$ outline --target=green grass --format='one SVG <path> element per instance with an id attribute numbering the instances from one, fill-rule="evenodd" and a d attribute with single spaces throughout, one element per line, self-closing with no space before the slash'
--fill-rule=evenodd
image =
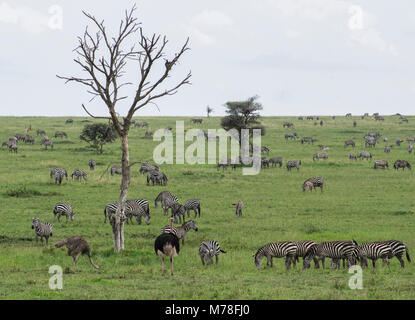
<path id="1" fill-rule="evenodd" d="M 415 257 L 414 186 L 414 171 L 393 171 L 393 161 L 404 158 L 414 165 L 414 155 L 407 153 L 406 137 L 415 136 L 414 117 L 409 117 L 409 124 L 401 123 L 395 115 L 378 124 L 372 119 L 323 117 L 324 127 L 314 126 L 313 121 L 300 121 L 293 117 L 268 117 L 262 120 L 268 132 L 261 143 L 271 149 L 270 156 L 282 156 L 284 160 L 302 159 L 301 171 L 276 168 L 264 169 L 256 176 L 243 176 L 240 169 L 217 172 L 215 165 L 161 165 L 161 170 L 170 178 L 167 187 L 146 186 L 145 177 L 138 173 L 139 165 L 133 167 L 128 198 L 145 198 L 150 201 L 151 225 L 125 225 L 125 251 L 117 255 L 113 251 L 111 226 L 104 224 L 104 206 L 118 199 L 121 177 L 107 175 L 98 180 L 109 163 L 121 161 L 120 141 L 104 146 L 104 154 L 97 154 L 78 139 L 86 118 L 74 118 L 74 124 L 65 124 L 66 118 L 0 118 L 0 143 L 32 124 L 34 136 L 36 129 L 44 129 L 50 138 L 56 130 L 64 130 L 68 135 L 68 139 L 53 138 L 54 150 L 43 150 L 38 136 L 34 145 L 19 144 L 18 155 L 0 149 L 0 298 L 9 299 L 415 299 L 415 265 L 406 262 L 406 269 L 401 269 L 398 260 L 394 258 L 389 269 L 379 261 L 377 270 L 370 268 L 363 272 L 363 290 L 352 290 L 348 288 L 349 275 L 346 270 L 302 270 L 302 264 L 287 272 L 281 259 L 275 260 L 273 269 L 263 267 L 256 271 L 252 256 L 259 247 L 271 241 L 311 239 L 315 241 L 346 240 L 355 239 L 359 242 L 393 239 L 404 241 Z M 154 239 L 168 222 L 161 209 L 154 209 L 154 198 L 167 188 L 183 202 L 190 198 L 199 198 L 202 202 L 201 218 L 196 220 L 199 232 L 190 231 L 175 263 L 175 276 L 162 276 L 160 260 L 154 253 Z M 82 235 L 92 247 L 94 261 L 104 269 L 96 270 L 90 266 L 87 257 L 80 257 L 78 270 L 72 269 L 72 260 L 63 249 L 55 249 L 53 243 L 73 235 Z M 372 151 L 374 160 L 350 161 L 347 154 L 351 151 L 359 152 L 365 150 L 363 136 L 367 131 L 380 131 L 392 145 L 397 137 L 405 140 L 401 147 L 394 146 L 390 154 L 383 154 L 383 141 Z M 152 161 L 153 151 L 158 142 L 144 137 L 145 129 L 133 128 L 129 137 L 130 161 Z M 152 130 L 175 125 L 175 120 L 185 120 L 185 130 L 195 127 L 206 129 L 219 128 L 220 118 L 205 119 L 202 125 L 192 125 L 189 118 L 165 118 L 139 118 L 149 123 Z M 227 253 L 220 255 L 218 265 L 202 266 L 198 253 L 199 242 L 216 239 Z M 30 219 L 36 216 L 55 225 L 49 247 L 35 245 L 35 238 Z M 88 172 L 88 182 L 64 181 L 61 186 L 55 185 L 49 175 L 51 167 L 65 167 L 70 175 L 76 167 Z M 76 213 L 75 222 L 53 221 L 53 207 L 56 202 L 70 202 Z M 62 291 L 49 290 L 49 269 L 53 265 L 60 265 L 64 270 Z M 315 175 L 326 179 L 325 192 L 303 192 L 301 187 L 304 180 Z M 296 131 L 300 137 L 310 136 L 318 140 L 314 146 L 284 139 L 284 133 Z M 312 161 L 313 154 L 319 151 L 318 144 L 331 147 L 328 160 Z M 388 160 L 391 170 L 373 170 L 373 162 L 376 158 Z M 244 201 L 243 217 L 236 218 L 232 204 L 240 199 Z M 356 141 L 356 147 L 344 149 L 343 144 L 348 138 Z M 92 157 L 98 162 L 95 171 L 89 171 L 88 161 Z M 296 129 L 282 129 L 283 121 L 293 121 Z M 353 120 L 359 125 L 353 129 Z"/>

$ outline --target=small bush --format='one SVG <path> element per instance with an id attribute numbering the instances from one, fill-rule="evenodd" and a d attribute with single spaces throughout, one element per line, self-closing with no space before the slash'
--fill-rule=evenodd
<path id="1" fill-rule="evenodd" d="M 314 225 L 310 223 L 311 224 L 306 224 L 304 227 L 304 232 L 307 234 L 311 234 L 320 232 L 320 229 Z"/>
<path id="2" fill-rule="evenodd" d="M 396 211 L 391 213 L 394 215 L 410 215 L 414 213 L 415 212 L 409 211 Z"/>
<path id="3" fill-rule="evenodd" d="M 40 196 L 41 194 L 39 191 L 30 189 L 27 189 L 26 186 L 16 186 L 18 187 L 13 187 L 5 191 L 5 194 L 11 197 L 23 197 Z"/>
<path id="4" fill-rule="evenodd" d="M 194 173 L 190 170 L 185 170 L 185 172 L 184 170 L 182 174 L 185 175 L 193 175 Z"/>

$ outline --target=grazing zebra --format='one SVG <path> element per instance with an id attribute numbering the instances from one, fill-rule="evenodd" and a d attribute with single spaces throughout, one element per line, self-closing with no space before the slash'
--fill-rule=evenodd
<path id="1" fill-rule="evenodd" d="M 313 241 L 309 240 L 304 240 L 306 241 L 300 241 L 294 242 L 297 247 L 296 255 L 295 256 L 295 260 L 298 261 L 298 257 L 302 257 L 304 261 L 304 259 L 307 254 L 309 249 L 313 246 L 317 244 Z M 315 256 L 313 260 L 314 260 L 315 268 L 318 269 L 319 267 L 319 262 L 317 258 Z M 294 262 L 294 266 L 295 268 L 295 264 Z"/>
<path id="2" fill-rule="evenodd" d="M 40 222 L 39 218 L 32 218 L 32 224 L 31 229 L 35 229 L 36 241 L 36 246 L 38 243 L 38 238 L 39 236 L 43 245 L 43 238 L 47 239 L 46 240 L 46 245 L 48 245 L 48 238 L 52 236 L 52 226 L 53 225 L 48 222 Z"/>
<path id="3" fill-rule="evenodd" d="M 386 147 L 385 145 L 384 153 L 390 153 L 392 146 L 391 145 L 387 145 Z"/>
<path id="4" fill-rule="evenodd" d="M 70 123 L 71 125 L 73 123 L 73 119 L 67 119 L 65 123 L 68 124 Z"/>
<path id="5" fill-rule="evenodd" d="M 184 244 L 184 240 L 188 232 L 192 229 L 196 231 L 197 233 L 198 229 L 194 220 L 190 220 L 190 221 L 183 223 L 181 227 L 167 226 L 163 227 L 162 230 L 163 233 L 171 233 L 175 235 L 180 239 L 182 240 L 182 244 Z"/>
<path id="6" fill-rule="evenodd" d="M 352 113 L 348 113 L 347 112 L 346 117 L 351 117 L 352 115 Z"/>
<path id="7" fill-rule="evenodd" d="M 118 174 L 121 175 L 122 173 L 122 168 L 117 166 L 112 166 L 110 172 L 112 177 L 114 174 Z"/>
<path id="8" fill-rule="evenodd" d="M 147 162 L 143 162 L 139 170 L 139 173 L 142 174 L 154 171 L 159 171 L 159 167 L 156 166 Z"/>
<path id="9" fill-rule="evenodd" d="M 300 116 L 299 115 L 298 120 L 303 120 L 303 118 L 304 117 Z"/>
<path id="10" fill-rule="evenodd" d="M 411 154 L 413 150 L 413 146 L 414 145 L 410 144 L 408 146 L 408 153 Z"/>
<path id="11" fill-rule="evenodd" d="M 187 213 L 187 216 L 190 217 L 190 210 L 193 210 L 195 214 L 195 218 L 196 218 L 198 214 L 199 218 L 200 216 L 201 209 L 200 200 L 196 199 L 190 199 L 185 201 L 184 207 Z"/>
<path id="12" fill-rule="evenodd" d="M 284 129 L 285 127 L 289 128 L 294 126 L 294 124 L 290 122 L 284 122 L 283 125 Z"/>
<path id="13" fill-rule="evenodd" d="M 372 159 L 372 156 L 370 152 L 367 152 L 363 151 L 365 152 L 360 152 L 359 158 L 362 159 Z"/>
<path id="14" fill-rule="evenodd" d="M 374 169 L 377 169 L 378 167 L 382 167 L 383 169 L 388 168 L 389 170 L 389 166 L 387 161 L 383 160 L 375 160 L 374 163 Z"/>
<path id="15" fill-rule="evenodd" d="M 18 141 L 24 141 L 26 136 L 25 134 L 18 134 L 20 133 L 14 135 L 16 136 L 13 137 L 17 138 Z"/>
<path id="16" fill-rule="evenodd" d="M 167 185 L 167 181 L 168 181 L 167 177 L 164 173 L 157 171 L 151 171 L 147 172 L 147 185 L 149 185 L 150 179 L 152 182 L 153 187 L 155 185 L 153 184 L 160 185 Z"/>
<path id="17" fill-rule="evenodd" d="M 185 222 L 185 215 L 186 211 L 183 205 L 179 203 L 172 203 L 170 207 L 172 212 L 171 217 L 174 217 L 174 222 L 176 223 L 181 222 L 179 223 Z"/>
<path id="18" fill-rule="evenodd" d="M 24 142 L 27 143 L 31 143 L 33 145 L 35 142 L 35 140 L 32 136 L 26 135 Z"/>
<path id="19" fill-rule="evenodd" d="M 309 143 L 314 144 L 315 141 L 318 141 L 309 137 L 304 137 L 301 139 L 301 143 L 304 144 L 305 142 Z"/>
<path id="20" fill-rule="evenodd" d="M 320 177 L 313 177 L 315 178 L 310 178 L 306 180 L 303 184 L 302 189 L 303 187 L 303 191 L 305 191 L 307 187 L 308 187 L 311 192 L 313 187 L 315 189 L 320 186 L 321 192 L 323 192 L 324 183 L 324 179 Z"/>
<path id="21" fill-rule="evenodd" d="M 146 224 L 149 225 L 150 223 L 150 216 L 149 212 L 147 208 L 140 204 L 140 200 L 145 200 L 143 199 L 138 199 L 136 200 L 127 200 L 125 207 L 125 213 L 127 220 L 126 220 L 129 225 L 128 219 L 132 222 L 133 215 L 140 226 L 141 224 L 142 217 L 144 217 Z M 107 219 L 111 220 L 112 215 L 115 214 L 118 208 L 118 203 L 110 203 L 105 206 L 104 213 L 105 218 L 104 223 L 106 223 Z"/>
<path id="22" fill-rule="evenodd" d="M 357 160 L 357 157 L 354 152 L 350 152 L 349 155 L 349 159 L 352 159 Z"/>
<path id="23" fill-rule="evenodd" d="M 44 140 L 41 142 L 42 143 L 40 144 L 45 146 L 45 150 L 47 150 L 48 146 L 52 148 L 53 150 L 54 145 L 52 141 L 48 140 Z"/>
<path id="24" fill-rule="evenodd" d="M 358 248 L 358 257 L 360 261 L 362 268 L 368 267 L 367 259 L 371 259 L 372 261 L 373 268 L 377 267 L 376 266 L 376 262 L 380 257 L 385 264 L 389 265 L 388 258 L 393 258 L 393 252 L 392 248 L 389 244 L 385 243 L 376 242 L 368 243 L 361 244 Z"/>
<path id="25" fill-rule="evenodd" d="M 236 206 L 236 210 L 235 212 L 236 216 L 242 216 L 242 213 L 243 203 L 240 199 L 237 203 L 233 204 L 232 205 Z"/>
<path id="26" fill-rule="evenodd" d="M 82 179 L 83 178 L 86 182 L 87 178 L 87 174 L 82 170 L 76 168 L 72 174 L 71 175 L 73 181 L 75 175 L 76 180 L 81 181 Z"/>
<path id="27" fill-rule="evenodd" d="M 46 135 L 45 131 L 40 129 L 39 128 L 36 132 L 37 136 L 40 135 Z"/>
<path id="28" fill-rule="evenodd" d="M 357 122 L 355 120 L 353 123 L 353 127 L 356 127 L 357 126 Z"/>
<path id="29" fill-rule="evenodd" d="M 297 251 L 297 245 L 293 242 L 284 241 L 284 242 L 269 243 L 258 249 L 258 251 L 253 255 L 255 264 L 258 270 L 260 269 L 262 260 L 265 256 L 267 259 L 267 266 L 273 267 L 273 258 L 280 258 L 285 257 L 285 265 L 287 270 L 289 270 L 291 266 L 291 263 L 295 264 L 296 257 Z"/>
<path id="30" fill-rule="evenodd" d="M 150 215 L 149 205 L 149 201 L 145 199 L 130 199 L 132 200 L 127 200 L 127 203 L 135 203 L 141 206 L 145 211 L 147 215 Z"/>
<path id="31" fill-rule="evenodd" d="M 325 151 L 330 151 L 330 147 L 326 147 L 323 145 L 319 145 L 320 150 Z"/>
<path id="32" fill-rule="evenodd" d="M 10 144 L 9 147 L 9 152 L 19 153 L 18 152 L 18 148 L 16 144 Z"/>
<path id="33" fill-rule="evenodd" d="M 345 140 L 344 147 L 345 148 L 349 146 L 355 147 L 355 142 L 352 140 L 347 140 L 346 142 Z"/>
<path id="34" fill-rule="evenodd" d="M 5 141 L 7 142 L 3 142 L 1 148 L 2 148 L 2 150 L 5 145 L 8 149 L 11 145 L 15 144 L 14 143 L 10 141 Z"/>
<path id="35" fill-rule="evenodd" d="M 63 168 L 52 168 L 50 174 L 50 178 L 51 178 L 57 174 L 55 173 L 59 173 L 58 172 L 62 174 L 62 175 L 66 177 L 66 180 L 68 180 L 68 176 L 67 171 Z"/>
<path id="36" fill-rule="evenodd" d="M 88 162 L 88 166 L 89 166 L 91 171 L 93 171 L 96 165 L 96 161 L 94 159 L 90 159 Z"/>
<path id="37" fill-rule="evenodd" d="M 407 140 L 408 143 L 413 142 L 415 142 L 415 137 L 408 137 Z"/>
<path id="38" fill-rule="evenodd" d="M 269 159 L 269 162 L 272 166 L 273 167 L 277 165 L 278 163 L 280 167 L 281 168 L 283 164 L 283 160 L 282 157 L 274 157 Z"/>
<path id="39" fill-rule="evenodd" d="M 55 134 L 55 138 L 59 137 L 63 138 L 63 137 L 67 138 L 67 134 L 65 132 L 61 131 L 56 131 Z"/>
<path id="40" fill-rule="evenodd" d="M 288 138 L 293 139 L 297 139 L 298 137 L 297 133 L 286 133 L 285 135 L 285 139 L 288 140 Z"/>
<path id="41" fill-rule="evenodd" d="M 195 124 L 197 123 L 201 124 L 203 121 L 203 119 L 191 119 L 191 122 Z"/>
<path id="42" fill-rule="evenodd" d="M 265 158 L 261 160 L 261 168 L 269 168 L 270 164 L 268 159 Z"/>
<path id="43" fill-rule="evenodd" d="M 388 138 L 386 137 L 384 137 L 383 140 L 383 142 L 388 142 Z"/>
<path id="44" fill-rule="evenodd" d="M 384 117 L 380 116 L 375 116 L 375 121 L 384 121 Z"/>
<path id="45" fill-rule="evenodd" d="M 353 241 L 339 241 L 323 242 L 311 247 L 308 251 L 303 263 L 303 268 L 306 269 L 310 267 L 310 260 L 317 256 L 320 261 L 321 259 L 323 268 L 325 268 L 325 258 L 340 259 L 346 258 L 349 266 L 355 264 L 356 260 L 356 252 L 358 245 L 354 239 Z"/>
<path id="46" fill-rule="evenodd" d="M 295 169 L 296 167 L 298 171 L 299 169 L 300 164 L 301 166 L 301 160 L 292 160 L 294 161 L 289 161 L 286 163 L 286 167 L 288 171 L 292 171 L 290 170 L 295 167 Z"/>
<path id="47" fill-rule="evenodd" d="M 147 122 L 142 122 L 138 123 L 135 123 L 134 126 L 137 127 L 148 127 L 149 125 L 149 123 Z"/>
<path id="48" fill-rule="evenodd" d="M 178 203 L 178 198 L 175 196 L 169 191 L 165 190 L 166 191 L 162 191 L 156 198 L 155 201 L 155 205 L 156 209 L 158 206 L 158 202 L 161 201 L 164 214 L 165 215 L 169 214 L 168 213 L 168 209 L 172 207 L 172 205 Z M 173 215 L 173 210 L 172 213 Z"/>
<path id="49" fill-rule="evenodd" d="M 207 265 L 208 264 L 212 264 L 213 262 L 213 256 L 217 257 L 216 258 L 216 265 L 218 262 L 218 256 L 220 252 L 225 253 L 227 252 L 223 250 L 222 250 L 218 242 L 214 240 L 209 240 L 211 241 L 205 241 L 200 244 L 199 250 L 199 254 L 203 265 L 204 265 L 206 260 Z"/>
<path id="50" fill-rule="evenodd" d="M 328 157 L 327 153 L 323 152 L 319 152 L 321 153 L 316 153 L 313 157 L 313 161 L 321 159 L 328 159 Z"/>
<path id="51" fill-rule="evenodd" d="M 408 161 L 402 160 L 396 160 L 394 164 L 394 169 L 399 170 L 399 168 L 402 168 L 404 170 L 406 166 L 409 170 L 411 170 L 411 166 Z"/>
<path id="52" fill-rule="evenodd" d="M 402 140 L 398 138 L 396 140 L 396 145 L 399 146 L 400 146 L 403 141 L 404 140 Z"/>
<path id="53" fill-rule="evenodd" d="M 411 262 L 407 246 L 402 242 L 397 240 L 387 240 L 389 241 L 378 242 L 381 243 L 385 243 L 389 245 L 392 249 L 392 255 L 388 257 L 392 259 L 395 255 L 400 262 L 402 268 L 406 267 L 405 266 L 404 260 L 402 258 L 404 253 L 406 253 L 406 257 L 408 262 Z"/>
<path id="54" fill-rule="evenodd" d="M 66 221 L 68 221 L 69 216 L 70 218 L 71 219 L 69 220 L 74 221 L 75 213 L 74 213 L 71 205 L 69 204 L 62 203 L 59 203 L 55 204 L 53 212 L 54 216 L 54 220 L 55 219 L 57 214 L 58 222 L 60 222 L 60 217 L 63 215 L 67 216 L 66 217 Z"/>
<path id="55" fill-rule="evenodd" d="M 307 115 L 306 120 L 314 120 L 314 117 L 312 116 L 308 116 Z"/>
<path id="56" fill-rule="evenodd" d="M 268 156 L 269 156 L 269 152 L 270 152 L 269 148 L 265 147 L 267 146 L 262 146 L 261 149 L 261 153 L 266 153 L 267 155 Z"/>
<path id="57" fill-rule="evenodd" d="M 404 122 L 408 123 L 408 119 L 404 117 L 403 117 L 399 119 L 403 122 Z"/>
<path id="58" fill-rule="evenodd" d="M 225 159 L 222 159 L 217 165 L 217 171 L 219 171 L 222 165 L 223 171 L 229 166 L 233 167 L 232 168 L 232 170 L 236 170 L 236 165 L 235 161 L 233 161 L 229 158 Z"/>

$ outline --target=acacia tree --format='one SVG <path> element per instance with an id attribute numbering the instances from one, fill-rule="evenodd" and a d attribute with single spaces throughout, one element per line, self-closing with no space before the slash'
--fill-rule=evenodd
<path id="1" fill-rule="evenodd" d="M 121 140 L 122 152 L 122 178 L 116 214 L 112 217 L 111 222 L 114 239 L 114 252 L 121 252 L 124 248 L 124 236 L 125 206 L 130 178 L 130 169 L 131 165 L 129 155 L 128 136 L 132 117 L 136 111 L 164 96 L 174 95 L 180 87 L 190 83 L 191 72 L 175 84 L 167 88 L 163 84 L 178 61 L 188 49 L 189 38 L 171 60 L 165 58 L 165 52 L 168 41 L 165 36 L 153 34 L 149 37 L 144 34 L 141 25 L 134 16 L 136 9 L 135 5 L 129 11 L 125 10 L 125 16 L 121 21 L 118 31 L 112 38 L 104 25 L 104 21 L 100 21 L 91 14 L 84 12 L 83 13 L 97 31 L 91 34 L 87 26 L 83 35 L 78 37 L 78 46 L 74 49 L 78 57 L 74 60 L 86 75 L 85 77 L 71 77 L 57 76 L 61 79 L 82 84 L 92 96 L 92 100 L 97 97 L 103 101 L 109 112 L 110 117 L 97 117 L 92 115 L 82 103 L 83 108 L 91 117 L 96 118 L 110 119 Z M 122 79 L 126 72 L 126 67 L 129 62 L 135 62 L 138 66 L 138 82 L 134 86 L 135 93 L 128 105 L 128 111 L 121 122 L 116 111 L 116 106 L 119 101 L 129 98 L 119 92 L 122 87 L 133 84 Z M 132 46 L 127 42 L 136 40 Z"/>
<path id="2" fill-rule="evenodd" d="M 208 105 L 206 109 L 207 115 L 208 119 L 209 118 L 211 113 L 214 111 L 213 108 L 212 108 L 209 106 Z"/>
<path id="3" fill-rule="evenodd" d="M 89 124 L 85 126 L 80 136 L 80 140 L 87 142 L 88 144 L 98 152 L 102 154 L 103 152 L 103 145 L 107 143 L 111 143 L 115 141 L 117 137 L 117 133 L 112 124 L 98 123 L 93 124 Z"/>

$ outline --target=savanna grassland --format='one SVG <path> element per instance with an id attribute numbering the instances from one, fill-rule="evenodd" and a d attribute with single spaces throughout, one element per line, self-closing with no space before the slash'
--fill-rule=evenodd
<path id="1" fill-rule="evenodd" d="M 74 124 L 65 124 L 66 118 L 0 117 L 0 142 L 8 140 L 9 136 L 20 133 L 31 124 L 31 135 L 36 136 L 36 129 L 44 129 L 55 145 L 53 150 L 44 150 L 38 136 L 34 145 L 20 144 L 16 155 L 5 149 L 0 151 L 0 299 L 415 299 L 415 263 L 407 263 L 404 270 L 394 257 L 388 269 L 379 260 L 375 271 L 371 266 L 363 272 L 363 290 L 350 290 L 348 284 L 350 275 L 347 270 L 317 269 L 302 270 L 302 262 L 295 270 L 285 271 L 283 259 L 274 259 L 274 268 L 266 268 L 264 259 L 261 270 L 256 270 L 252 256 L 259 247 L 269 242 L 310 239 L 315 241 L 346 240 L 355 239 L 358 243 L 381 240 L 397 239 L 405 242 L 413 259 L 415 255 L 415 171 L 394 171 L 394 160 L 403 159 L 415 164 L 414 154 L 408 154 L 406 138 L 415 136 L 415 117 L 408 117 L 410 123 L 401 123 L 397 116 L 385 117 L 385 122 L 376 122 L 372 117 L 362 120 L 358 117 L 342 118 L 323 117 L 324 127 L 314 126 L 314 121 L 300 121 L 295 117 L 266 117 L 261 120 L 268 130 L 261 143 L 271 150 L 270 157 L 282 156 L 284 160 L 302 160 L 301 169 L 289 172 L 283 167 L 264 169 L 256 176 L 243 176 L 241 170 L 216 171 L 216 165 L 159 165 L 169 179 L 167 186 L 147 186 L 145 176 L 139 175 L 139 165 L 133 166 L 128 198 L 144 198 L 150 201 L 151 225 L 125 225 L 125 252 L 114 254 L 111 226 L 104 223 L 104 206 L 118 200 L 121 177 L 107 174 L 99 179 L 109 163 L 121 160 L 121 145 L 119 141 L 104 146 L 104 154 L 97 154 L 79 139 L 85 118 L 74 118 Z M 201 217 L 196 219 L 199 232 L 190 231 L 175 263 L 175 276 L 162 276 L 160 260 L 154 253 L 154 240 L 168 220 L 160 208 L 154 208 L 154 198 L 162 191 L 168 189 L 182 201 L 197 197 L 202 203 Z M 78 271 L 72 268 L 72 260 L 63 248 L 57 249 L 52 245 L 61 239 L 80 234 L 91 244 L 94 262 L 103 267 L 101 271 L 93 269 L 84 255 L 79 259 Z M 152 161 L 154 147 L 160 143 L 144 137 L 145 129 L 132 128 L 129 137 L 130 161 Z M 220 127 L 220 118 L 204 118 L 203 125 L 192 125 L 189 118 L 137 118 L 136 121 L 149 121 L 151 130 L 172 126 L 174 131 L 176 120 L 185 120 L 185 128 L 215 129 Z M 227 253 L 220 255 L 218 265 L 202 266 L 198 253 L 199 243 L 212 239 L 217 240 Z M 348 160 L 349 151 L 359 152 L 364 150 L 364 133 L 378 130 L 382 135 L 381 142 L 372 150 L 373 160 Z M 60 187 L 49 178 L 51 167 L 63 167 L 71 174 L 76 167 L 88 172 L 88 182 L 64 181 Z M 53 234 L 48 247 L 35 244 L 35 234 L 31 227 L 32 216 L 53 223 Z M 74 222 L 54 221 L 52 211 L 56 202 L 71 203 L 76 213 Z M 50 265 L 60 265 L 64 270 L 62 291 L 49 290 Z M 305 179 L 318 176 L 326 178 L 325 191 L 303 192 L 301 186 Z M 297 132 L 299 137 L 310 136 L 318 140 L 314 145 L 284 140 L 285 132 Z M 319 151 L 319 144 L 330 147 L 328 160 L 312 161 L 313 154 Z M 388 155 L 384 153 L 383 137 L 387 137 L 392 145 L 398 137 L 405 141 L 399 148 L 396 144 Z M 390 170 L 373 170 L 374 159 L 389 160 Z M 236 218 L 232 204 L 240 199 L 244 201 L 243 217 Z M 52 138 L 57 129 L 68 133 L 68 139 Z M 94 172 L 89 170 L 87 161 L 92 157 L 98 162 Z M 282 129 L 283 121 L 293 121 L 296 129 Z M 356 141 L 356 147 L 343 148 L 344 141 L 350 139 Z M 357 120 L 357 128 L 352 127 L 353 120 Z"/>

